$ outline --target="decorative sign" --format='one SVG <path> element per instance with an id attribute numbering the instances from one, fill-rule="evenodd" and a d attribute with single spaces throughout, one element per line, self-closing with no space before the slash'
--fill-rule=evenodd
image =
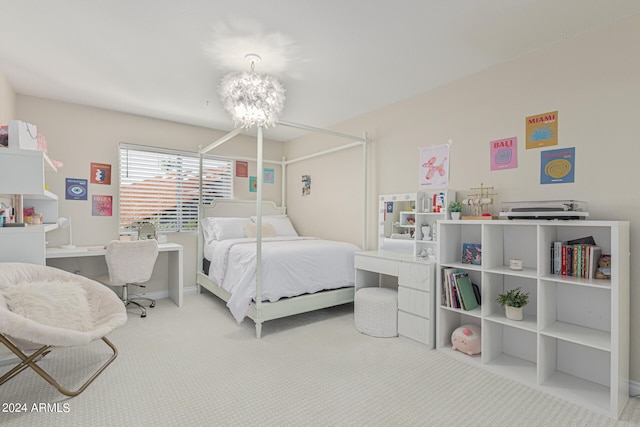
<path id="1" fill-rule="evenodd" d="M 264 168 L 264 177 L 263 182 L 269 184 L 273 184 L 274 182 L 274 169 L 272 168 Z"/>
<path id="2" fill-rule="evenodd" d="M 249 185 L 249 191 L 252 192 L 257 192 L 257 178 L 256 176 L 252 176 L 248 178 L 250 178 Z"/>
<path id="3" fill-rule="evenodd" d="M 244 161 L 236 161 L 236 177 L 248 177 L 248 162 Z"/>
<path id="4" fill-rule="evenodd" d="M 302 197 L 310 195 L 311 183 L 311 179 L 310 175 L 302 175 Z"/>
<path id="5" fill-rule="evenodd" d="M 87 186 L 88 184 L 86 179 L 65 178 L 65 189 L 66 187 L 65 195 L 65 199 L 70 200 L 87 200 Z"/>
<path id="6" fill-rule="evenodd" d="M 575 183 L 574 173 L 575 169 L 575 147 L 570 148 L 560 149 L 541 152 L 540 184 Z"/>
<path id="7" fill-rule="evenodd" d="M 112 196 L 108 195 L 92 195 L 92 216 L 112 216 Z"/>
<path id="8" fill-rule="evenodd" d="M 558 145 L 558 111 L 551 112 L 532 116 L 526 118 L 526 149 L 537 148 L 548 146 Z"/>
<path id="9" fill-rule="evenodd" d="M 504 139 L 492 141 L 490 142 L 491 164 L 491 170 L 497 170 L 517 168 L 517 137 L 513 137 Z"/>
<path id="10" fill-rule="evenodd" d="M 444 188 L 448 187 L 449 166 L 449 144 L 423 148 L 420 150 L 419 176 L 419 186 L 421 189 L 430 188 Z"/>
<path id="11" fill-rule="evenodd" d="M 91 162 L 90 182 L 93 184 L 100 184 L 111 185 L 111 165 L 109 164 L 95 163 Z"/>

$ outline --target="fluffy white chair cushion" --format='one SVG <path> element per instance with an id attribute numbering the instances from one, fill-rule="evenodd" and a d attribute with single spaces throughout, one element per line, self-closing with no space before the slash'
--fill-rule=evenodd
<path id="1" fill-rule="evenodd" d="M 125 306 L 111 289 L 93 280 L 51 267 L 24 263 L 0 263 L 0 295 L 6 304 L 0 303 L 0 332 L 20 342 L 27 342 L 39 345 L 49 345 L 58 347 L 83 345 L 105 336 L 114 329 L 126 323 L 127 317 Z M 20 300 L 25 301 L 39 292 L 28 285 L 36 283 L 52 285 L 51 289 L 61 282 L 68 285 L 62 292 L 72 291 L 72 286 L 76 287 L 78 294 L 84 295 L 88 318 L 83 324 L 90 325 L 86 331 L 71 329 L 54 325 L 47 318 L 44 324 L 9 309 L 9 298 L 15 299 L 23 286 L 30 289 L 26 291 L 30 296 Z M 79 299 L 70 297 L 67 301 L 66 313 L 73 310 L 86 311 L 75 304 Z M 21 349 L 26 347 L 16 343 Z"/>
<path id="2" fill-rule="evenodd" d="M 41 324 L 84 332 L 90 329 L 93 325 L 85 290 L 81 287 L 74 283 L 58 281 L 40 282 L 26 283 L 19 286 L 14 286 L 7 290 L 4 295 L 7 303 L 8 309 L 14 313 L 25 317 Z"/>

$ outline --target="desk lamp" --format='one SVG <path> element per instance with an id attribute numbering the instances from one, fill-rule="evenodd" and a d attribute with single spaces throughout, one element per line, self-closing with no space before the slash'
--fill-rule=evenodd
<path id="1" fill-rule="evenodd" d="M 58 225 L 62 228 L 68 228 L 68 241 L 69 243 L 64 245 L 60 245 L 60 248 L 67 249 L 72 249 L 76 247 L 72 242 L 72 235 L 71 220 L 68 218 L 64 217 L 60 217 L 58 221 Z"/>

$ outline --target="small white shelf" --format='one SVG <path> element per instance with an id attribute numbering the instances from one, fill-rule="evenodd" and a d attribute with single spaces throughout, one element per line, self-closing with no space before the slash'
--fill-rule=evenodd
<path id="1" fill-rule="evenodd" d="M 27 262 L 37 264 L 45 264 L 46 260 L 45 254 L 46 244 L 45 233 L 56 228 L 58 219 L 58 197 L 46 189 L 45 179 L 47 172 L 56 172 L 57 168 L 44 152 L 33 150 L 9 149 L 0 149 L 0 194 L 13 195 L 21 195 L 23 207 L 28 208 L 33 207 L 36 213 L 41 213 L 43 224 L 35 225 L 28 224 L 23 227 L 3 227 L 0 231 L 0 259 L 4 261 Z"/>
<path id="2" fill-rule="evenodd" d="M 539 332 L 543 335 L 586 346 L 609 352 L 611 351 L 611 333 L 605 332 L 572 324 L 561 322 L 556 322 Z"/>
<path id="3" fill-rule="evenodd" d="M 490 315 L 484 316 L 484 319 L 490 321 L 516 328 L 532 332 L 537 332 L 537 318 L 536 316 L 524 314 L 522 321 L 516 321 L 509 319 L 503 314 L 492 314 Z"/>

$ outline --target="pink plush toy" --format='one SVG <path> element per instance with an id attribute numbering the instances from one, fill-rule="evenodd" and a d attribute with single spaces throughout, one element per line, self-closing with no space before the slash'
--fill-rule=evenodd
<path id="1" fill-rule="evenodd" d="M 452 344 L 452 349 L 460 351 L 469 355 L 477 354 L 481 352 L 481 331 L 480 327 L 470 324 L 463 325 L 454 330 L 451 337 Z"/>

